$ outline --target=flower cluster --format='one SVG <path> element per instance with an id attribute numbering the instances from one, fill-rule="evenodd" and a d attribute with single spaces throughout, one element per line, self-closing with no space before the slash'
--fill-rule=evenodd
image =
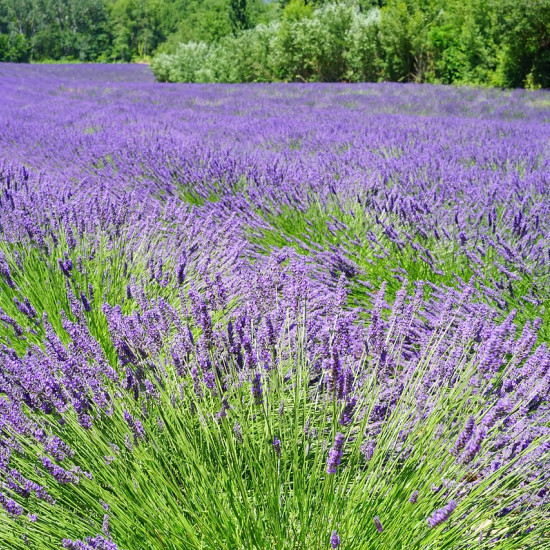
<path id="1" fill-rule="evenodd" d="M 487 91 L 384 85 L 301 86 L 177 87 L 154 85 L 139 66 L 120 69 L 131 81 L 110 81 L 112 67 L 20 67 L 0 67 L 0 144 L 4 157 L 0 169 L 0 546 L 17 550 L 32 547 L 49 549 L 192 548 L 345 547 L 375 547 L 387 539 L 407 548 L 462 545 L 483 548 L 542 545 L 548 533 L 550 359 L 547 298 L 550 287 L 550 203 L 548 189 L 550 127 L 538 120 L 546 92 L 486 96 Z"/>

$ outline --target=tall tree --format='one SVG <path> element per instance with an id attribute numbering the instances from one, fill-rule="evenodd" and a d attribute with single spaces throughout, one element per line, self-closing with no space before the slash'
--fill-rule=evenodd
<path id="1" fill-rule="evenodd" d="M 233 29 L 233 33 L 236 34 L 241 31 L 250 28 L 250 19 L 249 15 L 248 10 L 247 0 L 230 0 L 229 9 L 230 7 L 230 18 L 232 25 Z"/>

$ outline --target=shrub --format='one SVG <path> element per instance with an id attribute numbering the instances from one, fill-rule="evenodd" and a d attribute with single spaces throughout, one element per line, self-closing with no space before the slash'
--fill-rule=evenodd
<path id="1" fill-rule="evenodd" d="M 365 13 L 352 6 L 329 4 L 314 11 L 305 6 L 301 12 L 292 3 L 287 6 L 281 21 L 259 26 L 245 31 L 236 36 L 227 36 L 211 46 L 204 43 L 180 45 L 173 55 L 161 54 L 155 58 L 152 67 L 157 78 L 162 81 L 199 82 L 252 82 L 277 80 L 288 81 L 306 81 L 373 80 L 377 78 L 378 54 L 377 32 L 379 21 L 378 9 Z"/>

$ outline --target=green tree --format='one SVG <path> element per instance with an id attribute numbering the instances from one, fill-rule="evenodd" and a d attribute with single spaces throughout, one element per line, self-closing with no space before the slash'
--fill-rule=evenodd
<path id="1" fill-rule="evenodd" d="M 418 0 L 392 0 L 381 10 L 380 33 L 380 40 L 381 54 L 383 58 L 382 71 L 382 78 L 397 81 L 421 81 L 425 79 L 430 67 L 430 62 L 427 45 L 427 39 L 431 24 L 429 4 Z"/>
<path id="2" fill-rule="evenodd" d="M 31 48 L 29 43 L 24 34 L 13 33 L 11 34 L 0 34 L 0 61 L 6 62 L 28 62 L 30 59 Z"/>
<path id="3" fill-rule="evenodd" d="M 36 60 L 47 59 L 72 58 L 86 61 L 95 59 L 109 48 L 110 39 L 109 34 L 108 15 L 103 0 L 0 0 L 0 34 L 7 35 L 13 52 L 19 52 L 17 56 Z"/>
<path id="4" fill-rule="evenodd" d="M 229 6 L 230 12 L 230 18 L 232 25 L 234 34 L 235 34 L 250 27 L 250 20 L 248 11 L 247 0 L 230 0 Z"/>
<path id="5" fill-rule="evenodd" d="M 515 87 L 528 85 L 535 86 L 550 87 L 550 0 L 503 0 L 502 9 L 506 16 L 501 23 L 503 41 L 496 83 L 501 85 Z"/>

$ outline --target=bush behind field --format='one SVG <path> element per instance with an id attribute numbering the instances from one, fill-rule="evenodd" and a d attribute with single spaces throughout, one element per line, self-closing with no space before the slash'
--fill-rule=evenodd
<path id="1" fill-rule="evenodd" d="M 514 3 L 504 0 L 483 3 L 433 0 L 421 6 L 417 1 L 388 1 L 384 7 L 361 10 L 357 5 L 328 3 L 313 11 L 310 6 L 296 1 L 290 3 L 279 20 L 224 37 L 214 43 L 192 42 L 180 44 L 173 53 L 161 53 L 154 58 L 152 68 L 158 80 L 176 82 L 348 81 L 353 82 L 382 80 L 495 85 L 511 87 L 525 86 L 530 87 L 550 86 L 550 55 L 544 46 L 550 34 L 550 0 L 542 0 L 537 3 L 527 0 Z"/>

